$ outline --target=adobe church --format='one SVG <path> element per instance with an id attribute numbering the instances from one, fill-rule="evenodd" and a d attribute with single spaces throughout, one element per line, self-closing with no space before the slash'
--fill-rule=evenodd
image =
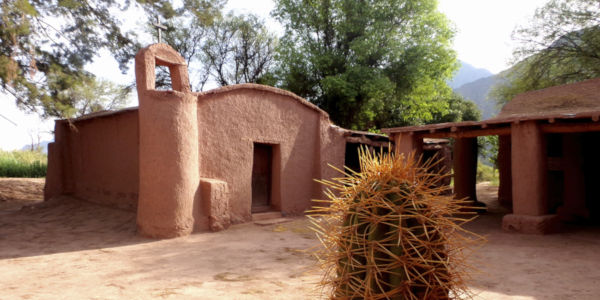
<path id="1" fill-rule="evenodd" d="M 49 145 L 45 200 L 63 194 L 108 206 L 137 211 L 138 232 L 143 236 L 165 238 L 187 235 L 193 231 L 222 230 L 231 224 L 251 221 L 253 214 L 272 211 L 288 215 L 301 214 L 312 205 L 311 199 L 323 198 L 323 187 L 313 179 L 327 179 L 340 175 L 330 165 L 341 169 L 356 157 L 346 158 L 361 145 L 377 147 L 389 145 L 386 136 L 343 129 L 332 124 L 327 113 L 295 94 L 275 88 L 256 84 L 241 84 L 199 93 L 191 92 L 185 60 L 168 45 L 155 44 L 141 50 L 136 56 L 135 67 L 139 107 L 87 115 L 72 121 L 60 120 L 55 123 L 55 141 Z M 172 90 L 155 90 L 155 66 L 167 66 L 171 76 Z"/>

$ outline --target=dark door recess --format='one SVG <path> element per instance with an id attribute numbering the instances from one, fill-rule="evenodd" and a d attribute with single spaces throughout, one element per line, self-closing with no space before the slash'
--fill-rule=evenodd
<path id="1" fill-rule="evenodd" d="M 270 210 L 271 198 L 271 183 L 272 157 L 273 151 L 271 145 L 255 143 L 254 146 L 253 165 L 252 174 L 252 213 L 261 212 Z"/>

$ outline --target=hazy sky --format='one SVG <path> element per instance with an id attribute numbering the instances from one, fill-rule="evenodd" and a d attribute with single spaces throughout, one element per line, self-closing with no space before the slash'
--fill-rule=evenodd
<path id="1" fill-rule="evenodd" d="M 456 32 L 454 47 L 460 59 L 476 67 L 488 69 L 493 73 L 498 73 L 508 67 L 514 45 L 511 41 L 511 33 L 518 24 L 525 25 L 533 15 L 536 8 L 541 6 L 549 0 L 438 0 L 439 10 L 445 14 L 455 26 Z M 240 13 L 255 13 L 266 19 L 270 18 L 269 13 L 274 7 L 273 0 L 229 0 L 227 8 Z M 281 27 L 274 23 L 271 27 Z"/>
<path id="2" fill-rule="evenodd" d="M 459 59 L 479 68 L 485 68 L 494 73 L 498 73 L 508 67 L 512 51 L 515 45 L 511 40 L 511 33 L 516 26 L 526 24 L 533 14 L 536 8 L 541 6 L 548 0 L 439 0 L 439 8 L 454 24 L 456 31 L 454 46 Z M 38 134 L 45 140 L 52 140 L 50 133 L 53 127 L 53 121 L 42 122 L 36 115 L 26 115 L 15 107 L 13 99 L 5 95 L 0 94 L 0 113 L 19 125 L 17 127 L 0 117 L 0 149 L 8 150 L 19 149 L 25 145 L 31 143 L 31 138 L 37 139 Z M 273 0 L 229 0 L 226 9 L 239 13 L 252 13 L 257 14 L 264 18 L 272 30 L 281 32 L 281 27 L 274 20 L 270 19 L 269 12 L 274 8 Z M 132 71 L 125 75 L 121 74 L 115 61 L 110 57 L 110 53 L 103 52 L 99 58 L 87 68 L 99 76 L 121 83 L 128 83 L 135 79 Z M 127 26 L 139 26 L 143 21 L 136 18 L 129 18 Z M 134 99 L 132 105 L 138 105 Z"/>

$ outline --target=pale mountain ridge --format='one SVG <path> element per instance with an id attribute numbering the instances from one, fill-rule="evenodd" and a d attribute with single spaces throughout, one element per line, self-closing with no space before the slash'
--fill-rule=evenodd
<path id="1" fill-rule="evenodd" d="M 497 104 L 497 100 L 489 98 L 489 93 L 495 84 L 498 83 L 501 77 L 488 70 L 480 68 L 477 68 L 465 62 L 460 61 L 461 67 L 453 79 L 449 83 L 455 92 L 463 97 L 467 100 L 475 103 L 482 113 L 482 119 L 488 119 L 497 115 L 500 109 Z M 460 85 L 455 85 L 460 83 Z"/>
<path id="2" fill-rule="evenodd" d="M 489 96 L 491 89 L 502 79 L 497 75 L 493 75 L 491 76 L 485 77 L 463 85 L 461 87 L 454 89 L 455 92 L 463 97 L 467 100 L 474 102 L 481 111 L 483 120 L 491 118 L 499 114 L 500 108 L 497 104 L 497 101 Z"/>
<path id="3" fill-rule="evenodd" d="M 475 81 L 481 78 L 488 77 L 494 75 L 491 71 L 483 68 L 478 68 L 471 65 L 463 61 L 459 60 L 460 65 L 461 65 L 458 71 L 452 79 L 448 83 L 449 86 L 454 89 L 458 88 L 465 84 Z"/>

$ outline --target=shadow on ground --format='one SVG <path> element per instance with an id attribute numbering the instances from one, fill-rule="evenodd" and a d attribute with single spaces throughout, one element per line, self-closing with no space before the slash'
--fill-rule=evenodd
<path id="1" fill-rule="evenodd" d="M 600 226 L 565 225 L 561 233 L 549 235 L 532 235 L 509 233 L 501 231 L 502 216 L 509 211 L 497 205 L 496 188 L 484 184 L 478 186 L 478 199 L 487 204 L 490 212 L 480 215 L 476 221 L 468 224 L 466 228 L 485 237 L 487 241 L 470 260 L 479 269 L 479 273 L 474 275 L 471 286 L 478 291 L 482 291 L 480 295 L 485 299 L 598 299 L 600 288 L 597 284 L 600 280 Z"/>
<path id="2" fill-rule="evenodd" d="M 0 287 L 5 295 L 15 298 L 51 299 L 116 298 L 138 299 L 161 298 L 240 299 L 318 299 L 315 293 L 320 274 L 312 269 L 316 261 L 303 251 L 319 243 L 307 228 L 309 222 L 303 217 L 292 222 L 262 227 L 250 223 L 236 225 L 225 231 L 214 233 L 201 233 L 182 238 L 156 241 L 135 236 L 135 214 L 68 198 L 62 198 L 31 209 L 0 213 Z M 487 238 L 487 242 L 469 259 L 479 270 L 469 282 L 478 299 L 597 299 L 600 291 L 600 227 L 569 226 L 563 233 L 543 236 L 506 233 L 501 230 L 501 220 L 505 211 L 495 202 L 495 188 L 480 184 L 478 192 L 480 200 L 487 203 L 491 210 L 466 227 Z"/>
<path id="3" fill-rule="evenodd" d="M 50 201 L 23 207 L 20 211 L 0 211 L 0 259 L 42 255 L 57 253 L 111 247 L 152 241 L 135 235 L 136 228 L 135 213 L 131 212 L 113 209 L 67 197 L 59 197 Z"/>

